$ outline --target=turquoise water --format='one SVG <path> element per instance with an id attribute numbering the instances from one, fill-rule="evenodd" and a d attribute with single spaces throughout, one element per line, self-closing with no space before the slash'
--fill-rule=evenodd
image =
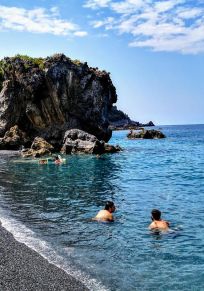
<path id="1" fill-rule="evenodd" d="M 157 140 L 126 140 L 127 131 L 114 132 L 110 143 L 122 145 L 124 152 L 110 155 L 105 155 L 100 158 L 93 156 L 67 156 L 67 163 L 59 166 L 54 164 L 44 165 L 28 161 L 23 163 L 22 159 L 1 156 L 0 194 L 0 216 L 3 224 L 19 238 L 57 264 L 80 279 L 93 290 L 204 290 L 204 224 L 203 220 L 204 208 L 204 125 L 188 125 L 184 126 L 162 126 L 162 131 L 167 135 L 167 139 Z M 163 218 L 171 222 L 172 232 L 168 234 L 152 235 L 147 228 L 150 222 L 150 213 L 152 208 L 159 208 L 163 214 Z M 101 223 L 89 221 L 103 207 L 106 200 L 113 200 L 117 208 L 115 215 L 116 221 L 112 223 Z"/>

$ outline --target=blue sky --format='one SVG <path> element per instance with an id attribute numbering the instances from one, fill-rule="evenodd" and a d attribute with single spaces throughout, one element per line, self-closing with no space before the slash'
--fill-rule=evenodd
<path id="1" fill-rule="evenodd" d="M 62 0 L 56 1 L 50 0 L 8 1 L 0 1 L 0 58 L 7 56 L 12 56 L 18 53 L 36 57 L 40 56 L 44 57 L 57 53 L 63 53 L 72 58 L 87 61 L 89 65 L 103 69 L 111 73 L 111 77 L 118 93 L 117 107 L 125 112 L 134 120 L 144 122 L 151 120 L 156 124 L 181 124 L 204 123 L 204 0 L 195 1 L 185 0 L 143 0 Z"/>

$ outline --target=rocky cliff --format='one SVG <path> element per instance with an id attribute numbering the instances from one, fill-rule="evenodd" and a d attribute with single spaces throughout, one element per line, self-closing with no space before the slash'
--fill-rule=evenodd
<path id="1" fill-rule="evenodd" d="M 117 109 L 117 106 L 112 106 L 111 110 L 109 112 L 109 124 L 110 122 L 109 128 L 112 130 L 118 130 L 137 129 L 138 127 L 153 126 L 154 126 L 154 123 L 151 121 L 145 124 L 140 122 L 131 120 L 129 116 L 122 111 Z"/>
<path id="2" fill-rule="evenodd" d="M 65 132 L 69 129 L 77 128 L 94 135 L 100 140 L 108 141 L 111 136 L 111 131 L 108 127 L 109 123 L 108 115 L 113 103 L 117 101 L 116 89 L 113 85 L 108 73 L 88 66 L 87 63 L 82 63 L 78 61 L 73 61 L 61 53 L 51 57 L 35 59 L 24 56 L 18 56 L 10 58 L 5 58 L 0 61 L 0 135 L 2 138 L 7 130 L 16 125 L 27 135 L 29 140 L 33 140 L 37 136 L 42 137 L 57 149 L 61 147 Z"/>

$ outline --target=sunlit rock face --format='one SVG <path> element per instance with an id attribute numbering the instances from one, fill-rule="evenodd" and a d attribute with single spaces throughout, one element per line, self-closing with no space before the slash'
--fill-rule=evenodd
<path id="1" fill-rule="evenodd" d="M 63 146 L 61 150 L 62 154 L 79 154 L 83 153 L 88 154 L 95 154 L 114 153 L 121 151 L 122 149 L 118 146 L 109 145 L 103 141 L 99 141 L 94 135 L 88 134 L 88 133 L 78 129 L 72 129 L 67 131 L 66 131 L 63 142 Z"/>
<path id="2" fill-rule="evenodd" d="M 77 128 L 94 135 L 100 140 L 108 141 L 111 136 L 111 131 L 108 127 L 108 115 L 113 103 L 117 101 L 116 91 L 110 78 L 109 73 L 93 68 L 88 67 L 87 63 L 82 63 L 78 61 L 73 61 L 64 55 L 60 54 L 44 59 L 34 59 L 22 56 L 10 58 L 4 58 L 0 63 L 0 90 L 0 137 L 4 136 L 5 132 L 16 124 L 29 138 L 33 139 L 38 136 L 43 138 L 55 147 L 55 149 L 60 149 L 63 141 L 64 133 L 69 129 Z"/>
<path id="3" fill-rule="evenodd" d="M 127 134 L 127 138 L 130 139 L 159 139 L 166 138 L 166 137 L 161 131 L 157 130 L 146 130 L 143 128 L 138 128 L 140 129 L 135 131 L 133 130 L 129 130 L 131 131 Z"/>
<path id="4" fill-rule="evenodd" d="M 40 157 L 46 155 L 51 155 L 54 150 L 54 147 L 47 142 L 42 138 L 40 137 L 36 137 L 33 142 L 30 149 L 25 149 L 21 151 L 21 156 L 24 157 Z"/>
<path id="5" fill-rule="evenodd" d="M 0 138 L 0 150 L 5 150 L 3 149 L 12 150 L 16 150 L 20 149 L 22 145 L 26 146 L 30 146 L 31 142 L 25 133 L 19 129 L 17 125 L 12 127 L 5 133 L 4 137 Z"/>

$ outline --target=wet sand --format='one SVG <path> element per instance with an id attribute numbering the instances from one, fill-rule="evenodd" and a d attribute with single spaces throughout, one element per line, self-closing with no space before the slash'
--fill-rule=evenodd
<path id="1" fill-rule="evenodd" d="M 75 291 L 88 290 L 82 283 L 78 281 L 67 273 L 49 262 L 35 251 L 27 247 L 26 245 L 19 242 L 14 239 L 13 235 L 1 226 L 0 227 L 0 290 L 7 291 L 23 291 L 27 290 L 44 291 L 51 290 L 55 291 L 68 290 Z"/>

